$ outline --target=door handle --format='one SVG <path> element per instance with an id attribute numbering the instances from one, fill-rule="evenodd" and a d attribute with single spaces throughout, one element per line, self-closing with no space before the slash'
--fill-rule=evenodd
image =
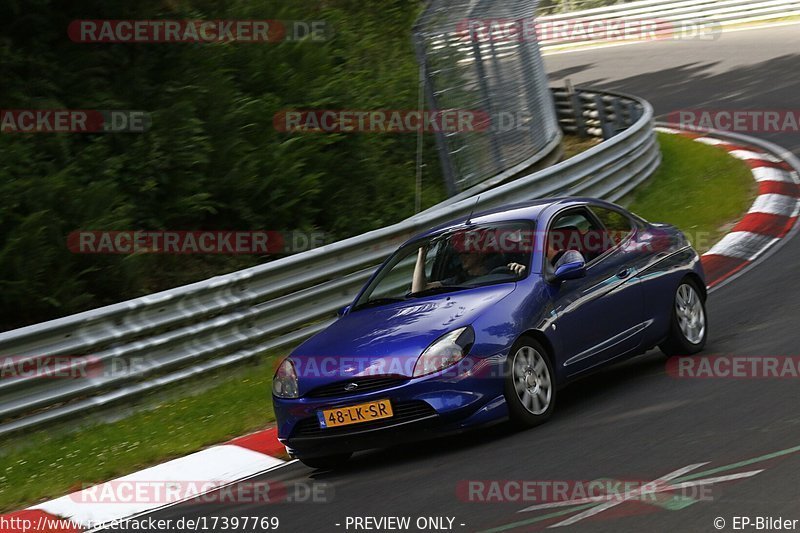
<path id="1" fill-rule="evenodd" d="M 620 271 L 619 271 L 617 275 L 620 279 L 624 279 L 628 277 L 631 273 L 631 269 L 630 268 L 626 268 Z"/>

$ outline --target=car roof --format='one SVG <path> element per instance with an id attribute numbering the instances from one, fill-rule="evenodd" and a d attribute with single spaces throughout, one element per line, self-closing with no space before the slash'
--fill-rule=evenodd
<path id="1" fill-rule="evenodd" d="M 623 209 L 615 204 L 594 198 L 586 197 L 559 197 L 557 198 L 547 198 L 511 204 L 475 213 L 469 218 L 470 225 L 488 224 L 513 221 L 529 220 L 537 223 L 545 211 L 552 207 L 557 209 L 582 206 L 588 204 Z M 406 242 L 412 242 L 422 238 L 433 236 L 451 230 L 466 226 L 467 219 L 461 217 L 417 235 Z"/>

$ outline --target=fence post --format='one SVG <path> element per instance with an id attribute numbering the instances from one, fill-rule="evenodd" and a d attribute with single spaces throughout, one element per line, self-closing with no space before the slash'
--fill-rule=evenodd
<path id="1" fill-rule="evenodd" d="M 455 172 L 449 147 L 448 142 L 444 134 L 437 127 L 434 132 L 439 160 L 442 168 L 442 173 L 448 197 L 453 196 L 459 192 L 455 180 Z M 425 100 L 430 108 L 429 112 L 435 112 L 436 102 L 432 80 L 428 68 L 425 51 L 423 45 L 423 39 L 414 39 L 415 43 L 415 49 L 420 68 L 421 81 L 424 85 Z"/>
<path id="2" fill-rule="evenodd" d="M 497 113 L 493 104 L 494 100 L 491 95 L 491 92 L 487 82 L 487 75 L 483 63 L 483 59 L 479 39 L 472 39 L 472 46 L 473 56 L 477 72 L 479 85 L 481 89 L 487 109 L 493 119 L 497 119 Z M 495 167 L 495 173 L 502 171 L 504 167 L 503 163 L 504 161 L 495 131 L 488 131 L 490 148 Z"/>

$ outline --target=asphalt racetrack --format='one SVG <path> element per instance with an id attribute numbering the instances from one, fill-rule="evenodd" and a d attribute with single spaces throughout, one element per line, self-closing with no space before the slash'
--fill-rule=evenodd
<path id="1" fill-rule="evenodd" d="M 574 384 L 561 393 L 555 416 L 544 426 L 518 434 L 503 426 L 462 436 L 356 455 L 344 469 L 331 473 L 316 472 L 295 461 L 250 481 L 325 484 L 328 503 L 296 503 L 182 504 L 148 514 L 155 518 L 278 516 L 281 531 L 356 531 L 392 529 L 357 527 L 351 517 L 410 517 L 413 531 L 419 517 L 448 517 L 438 530 L 471 531 L 529 531 L 575 519 L 561 530 L 596 532 L 641 531 L 715 531 L 720 529 L 733 532 L 734 517 L 800 519 L 800 391 L 797 380 L 676 379 L 668 375 L 662 354 L 654 351 Z M 662 118 L 671 111 L 694 107 L 737 109 L 800 109 L 800 25 L 725 33 L 717 41 L 665 41 L 545 56 L 554 85 L 569 77 L 574 84 L 627 92 L 648 99 Z M 800 282 L 800 238 L 790 238 L 779 251 L 741 277 L 713 292 L 709 301 L 710 335 L 705 354 L 761 356 L 800 354 Z M 705 498 L 698 502 L 665 497 L 656 502 L 629 501 L 603 507 L 590 517 L 579 516 L 585 509 L 569 506 L 520 512 L 533 502 L 482 503 L 466 501 L 459 489 L 467 480 L 655 480 L 672 473 L 677 480 L 705 480 Z M 800 155 L 800 134 L 789 132 L 781 134 L 757 134 Z"/>

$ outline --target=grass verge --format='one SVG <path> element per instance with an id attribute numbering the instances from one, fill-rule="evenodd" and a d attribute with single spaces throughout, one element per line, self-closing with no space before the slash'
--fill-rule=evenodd
<path id="1" fill-rule="evenodd" d="M 659 133 L 658 137 L 663 157 L 662 165 L 649 180 L 621 202 L 632 211 L 650 221 L 669 223 L 681 229 L 690 239 L 701 254 L 711 248 L 749 208 L 756 194 L 756 185 L 749 167 L 742 161 L 733 157 L 724 149 L 699 143 L 678 135 Z"/>
<path id="2" fill-rule="evenodd" d="M 111 422 L 99 422 L 76 431 L 56 428 L 46 428 L 6 440 L 0 452 L 0 512 L 11 511 L 79 489 L 85 484 L 105 481 L 175 457 L 181 456 L 263 427 L 273 421 L 270 391 L 275 355 L 264 357 L 259 363 L 184 385 L 167 398 L 150 398 L 148 408 Z M 626 201 L 632 210 L 650 220 L 672 223 L 691 235 L 709 234 L 717 237 L 750 206 L 754 191 L 753 179 L 747 166 L 721 149 L 704 145 L 678 136 L 659 134 L 664 161 L 654 176 Z M 579 152 L 587 146 L 575 146 Z"/>
<path id="3" fill-rule="evenodd" d="M 0 512 L 12 511 L 83 488 L 84 484 L 106 481 L 176 457 L 184 455 L 264 427 L 274 420 L 270 394 L 275 357 L 265 357 L 261 362 L 241 367 L 226 375 L 185 384 L 169 398 L 150 400 L 148 408 L 113 422 L 99 422 L 74 431 L 46 428 L 4 440 L 0 454 Z"/>
<path id="4" fill-rule="evenodd" d="M 602 139 L 594 137 L 581 138 L 573 135 L 565 135 L 562 143 L 562 147 L 564 151 L 564 159 L 571 158 L 601 143 Z"/>

